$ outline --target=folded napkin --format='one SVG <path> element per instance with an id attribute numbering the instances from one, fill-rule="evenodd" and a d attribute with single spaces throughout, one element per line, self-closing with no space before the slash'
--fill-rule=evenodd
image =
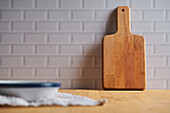
<path id="1" fill-rule="evenodd" d="M 90 106 L 103 105 L 106 101 L 106 99 L 94 100 L 87 97 L 86 97 L 75 95 L 65 93 L 57 92 L 55 97 L 51 98 L 46 98 L 38 100 L 31 101 L 27 101 L 22 98 L 18 97 L 14 97 L 10 96 L 0 95 L 0 103 L 1 107 L 2 105 L 19 106 L 34 106 L 51 105 L 68 106 L 72 106 L 76 105 L 83 106 Z"/>

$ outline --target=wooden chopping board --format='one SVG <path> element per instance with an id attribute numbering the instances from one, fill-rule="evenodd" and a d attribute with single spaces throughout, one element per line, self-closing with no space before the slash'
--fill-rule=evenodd
<path id="1" fill-rule="evenodd" d="M 146 79 L 145 74 L 145 41 L 143 36 L 133 34 L 130 32 L 130 28 L 129 7 L 127 6 L 119 6 L 117 9 L 117 32 L 114 34 L 105 36 L 103 39 L 103 88 L 106 89 L 145 89 L 145 83 Z"/>

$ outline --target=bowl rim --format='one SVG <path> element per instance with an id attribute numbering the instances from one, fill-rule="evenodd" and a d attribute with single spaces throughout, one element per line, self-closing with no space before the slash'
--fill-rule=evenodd
<path id="1" fill-rule="evenodd" d="M 61 83 L 53 82 L 48 82 L 34 81 L 14 81 L 10 80 L 12 81 L 6 80 L 0 80 L 0 88 L 45 88 L 60 87 L 61 85 Z"/>

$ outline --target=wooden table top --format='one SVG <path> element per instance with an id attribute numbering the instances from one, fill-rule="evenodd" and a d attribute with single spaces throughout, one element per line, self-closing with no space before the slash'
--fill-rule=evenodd
<path id="1" fill-rule="evenodd" d="M 63 92 L 77 95 L 86 96 L 94 99 L 107 98 L 108 102 L 107 103 L 103 105 L 90 107 L 74 106 L 65 107 L 57 106 L 52 106 L 32 107 L 0 107 L 0 113 L 170 113 L 170 90 L 154 90 L 134 91 L 119 91 L 121 90 L 115 91 L 93 90 L 60 90 L 58 91 Z"/>

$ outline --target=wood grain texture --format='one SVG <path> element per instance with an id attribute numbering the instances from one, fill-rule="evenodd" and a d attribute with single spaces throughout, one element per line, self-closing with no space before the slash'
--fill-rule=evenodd
<path id="1" fill-rule="evenodd" d="M 117 32 L 114 34 L 105 36 L 103 39 L 103 88 L 106 89 L 145 89 L 145 61 L 145 41 L 143 36 L 132 34 L 130 31 L 130 27 L 129 10 L 128 6 L 119 6 L 117 9 Z"/>
<path id="2" fill-rule="evenodd" d="M 112 91 L 92 90 L 59 90 L 62 92 L 74 94 L 84 96 L 91 97 L 89 98 L 96 99 L 107 98 L 108 102 L 105 104 L 101 106 L 88 107 L 76 106 L 63 107 L 59 106 L 52 106 L 32 107 L 0 107 L 0 113 L 170 113 L 170 108 L 169 110 L 170 104 L 170 90 L 154 90 L 134 91 Z"/>

